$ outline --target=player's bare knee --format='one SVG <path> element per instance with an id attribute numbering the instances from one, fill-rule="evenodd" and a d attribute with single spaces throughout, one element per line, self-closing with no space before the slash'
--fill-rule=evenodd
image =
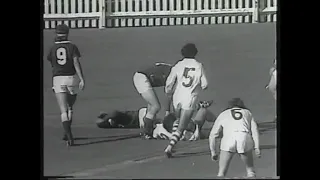
<path id="1" fill-rule="evenodd" d="M 161 109 L 161 105 L 158 103 L 154 103 L 156 104 L 151 105 L 151 109 L 150 110 L 153 114 L 157 114 L 160 110 Z"/>
<path id="2" fill-rule="evenodd" d="M 69 121 L 68 115 L 67 112 L 65 112 L 61 114 L 61 120 L 62 122 Z"/>

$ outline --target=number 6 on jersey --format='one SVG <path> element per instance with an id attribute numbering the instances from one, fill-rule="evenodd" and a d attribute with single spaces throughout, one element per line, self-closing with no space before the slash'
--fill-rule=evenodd
<path id="1" fill-rule="evenodd" d="M 240 108 L 236 108 L 231 110 L 231 114 L 234 120 L 241 120 L 243 117 L 243 115 L 240 111 L 242 110 Z"/>
<path id="2" fill-rule="evenodd" d="M 66 64 L 67 58 L 67 53 L 65 48 L 61 47 L 57 49 L 56 52 L 57 62 L 59 65 L 63 65 Z"/>

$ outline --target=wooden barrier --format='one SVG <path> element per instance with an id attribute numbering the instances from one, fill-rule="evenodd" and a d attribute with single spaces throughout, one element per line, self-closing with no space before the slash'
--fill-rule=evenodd
<path id="1" fill-rule="evenodd" d="M 210 24 L 250 23 L 265 22 L 276 22 L 277 0 L 45 0 L 45 9 L 44 20 L 46 29 L 54 28 L 58 24 L 64 23 L 68 25 L 72 28 L 82 28 L 127 27 L 160 26 L 179 25 Z"/>

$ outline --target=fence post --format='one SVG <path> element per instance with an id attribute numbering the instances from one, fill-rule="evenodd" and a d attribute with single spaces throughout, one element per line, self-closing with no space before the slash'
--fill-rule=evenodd
<path id="1" fill-rule="evenodd" d="M 265 8 L 266 6 L 266 0 L 259 0 L 259 9 L 261 13 Z M 266 22 L 266 15 L 263 13 L 262 12 L 259 16 L 259 21 L 262 22 Z"/>
<path id="2" fill-rule="evenodd" d="M 99 0 L 99 10 L 100 14 L 99 23 L 99 29 L 101 29 L 105 28 L 105 23 L 106 15 L 105 11 L 106 13 L 105 4 L 105 0 Z"/>
<path id="3" fill-rule="evenodd" d="M 107 9 L 106 13 L 107 12 L 106 14 L 108 17 L 106 18 L 107 24 L 106 28 L 107 27 L 112 27 L 112 19 L 110 18 L 108 18 L 110 14 L 111 16 L 112 12 L 112 0 L 104 0 L 108 2 L 106 3 Z"/>
<path id="4" fill-rule="evenodd" d="M 254 10 L 253 13 L 253 23 L 259 23 L 260 21 L 259 22 L 260 18 L 259 20 L 260 14 L 259 1 L 261 0 L 252 0 Z"/>

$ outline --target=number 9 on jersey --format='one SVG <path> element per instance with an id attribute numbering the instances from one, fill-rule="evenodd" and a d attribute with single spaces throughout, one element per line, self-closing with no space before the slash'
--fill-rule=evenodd
<path id="1" fill-rule="evenodd" d="M 66 64 L 67 58 L 67 53 L 65 48 L 61 47 L 57 49 L 56 52 L 57 62 L 59 65 L 63 65 Z"/>

